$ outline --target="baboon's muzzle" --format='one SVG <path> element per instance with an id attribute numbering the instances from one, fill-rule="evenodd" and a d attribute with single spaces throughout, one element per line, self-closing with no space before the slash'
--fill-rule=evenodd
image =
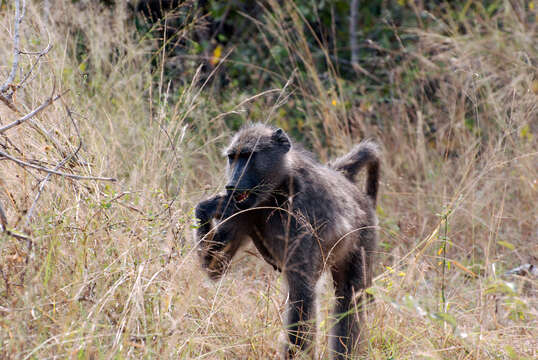
<path id="1" fill-rule="evenodd" d="M 232 195 L 235 201 L 239 204 L 245 202 L 249 197 L 251 192 L 248 190 L 237 188 L 234 186 L 229 186 L 229 185 L 225 187 L 228 193 L 228 194 Z"/>

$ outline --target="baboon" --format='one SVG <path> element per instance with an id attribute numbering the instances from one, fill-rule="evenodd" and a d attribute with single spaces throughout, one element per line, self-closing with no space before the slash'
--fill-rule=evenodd
<path id="1" fill-rule="evenodd" d="M 289 300 L 286 328 L 289 340 L 284 353 L 284 358 L 292 358 L 297 349 L 309 350 L 314 326 L 312 319 L 315 309 L 315 285 L 324 269 L 330 269 L 337 297 L 333 315 L 338 319 L 332 330 L 331 343 L 331 356 L 338 359 L 347 358 L 357 348 L 360 333 L 359 326 L 364 313 L 360 310 L 365 288 L 371 285 L 373 260 L 377 242 L 377 219 L 375 214 L 380 164 L 378 146 L 370 141 L 362 141 L 346 155 L 326 165 L 320 164 L 307 152 L 294 144 L 283 130 L 260 124 L 255 124 L 243 128 L 235 135 L 225 153 L 228 158 L 226 192 L 199 203 L 194 211 L 199 223 L 196 233 L 202 265 L 213 279 L 221 276 L 236 252 L 246 240 L 251 240 L 263 258 L 277 270 L 282 271 L 288 284 Z M 366 189 L 363 193 L 354 182 L 355 175 L 367 165 Z"/>

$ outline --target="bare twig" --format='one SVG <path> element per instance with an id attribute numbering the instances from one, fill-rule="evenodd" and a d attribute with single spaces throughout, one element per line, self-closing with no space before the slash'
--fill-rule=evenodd
<path id="1" fill-rule="evenodd" d="M 1 101 L 9 108 L 16 113 L 19 113 L 19 111 L 14 105 L 10 99 L 5 96 L 0 92 L 0 101 Z"/>
<path id="2" fill-rule="evenodd" d="M 19 125 L 27 120 L 31 119 L 34 116 L 40 112 L 52 103 L 69 91 L 66 91 L 54 97 L 50 97 L 42 104 L 31 112 L 7 125 L 0 127 L 0 133 L 2 133 L 14 127 Z"/>
<path id="3" fill-rule="evenodd" d="M 5 233 L 9 236 L 10 236 L 19 240 L 27 241 L 30 244 L 34 243 L 33 242 L 33 240 L 29 237 L 28 236 L 17 233 L 14 232 L 10 230 L 6 230 Z"/>
<path id="4" fill-rule="evenodd" d="M 23 167 L 29 167 L 41 171 L 56 175 L 70 178 L 78 180 L 90 180 L 105 181 L 109 181 L 113 182 L 118 181 L 114 178 L 103 177 L 85 176 L 73 174 L 57 171 L 53 169 L 47 168 L 30 163 L 24 161 L 16 158 L 0 150 L 0 155 L 14 162 Z"/>
<path id="5" fill-rule="evenodd" d="M 26 52 L 20 51 L 21 54 L 37 55 L 37 58 L 32 65 L 29 71 L 24 75 L 22 80 L 16 85 L 16 88 L 19 89 L 23 87 L 25 82 L 26 82 L 39 62 L 41 58 L 42 57 L 48 53 L 52 47 L 52 45 L 49 40 L 49 42 L 46 48 L 39 52 Z"/>
<path id="6" fill-rule="evenodd" d="M 70 109 L 65 105 L 65 109 L 74 127 L 78 137 L 79 143 L 75 151 L 68 156 L 63 159 L 58 163 L 54 169 L 56 171 L 76 156 L 80 150 L 82 146 L 82 138 L 79 131 L 78 127 L 72 116 Z M 44 189 L 46 183 L 50 178 L 52 174 L 48 173 L 45 178 L 41 181 L 37 192 L 33 202 L 27 214 L 25 225 L 25 228 L 28 228 L 36 206 L 39 200 Z"/>
<path id="7" fill-rule="evenodd" d="M 7 230 L 7 218 L 2 206 L 0 202 L 0 224 L 2 227 L 2 229 L 3 231 Z"/>
<path id="8" fill-rule="evenodd" d="M 10 86 L 14 80 L 17 72 L 20 54 L 20 25 L 24 16 L 25 12 L 25 0 L 23 0 L 22 9 L 21 8 L 19 0 L 15 0 L 15 11 L 14 34 L 13 59 L 13 61 L 10 73 L 7 79 L 4 83 L 0 88 L 0 93 L 4 93 Z M 11 98 L 12 92 L 4 95 L 9 99 Z"/>
<path id="9" fill-rule="evenodd" d="M 21 155 L 23 155 L 23 153 L 9 138 L 6 134 L 0 134 L 2 137 L 6 142 L 6 144 L 10 145 L 13 149 Z M 7 146 L 3 144 L 0 144 L 3 148 L 7 150 Z"/>
<path id="10" fill-rule="evenodd" d="M 31 243 L 32 241 L 29 237 L 16 233 L 8 229 L 8 226 L 7 217 L 5 213 L 1 204 L 0 202 L 0 224 L 3 232 L 10 236 L 20 240 L 25 240 Z"/>

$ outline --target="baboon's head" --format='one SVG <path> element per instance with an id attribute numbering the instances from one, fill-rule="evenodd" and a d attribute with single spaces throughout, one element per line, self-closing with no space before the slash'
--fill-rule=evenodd
<path id="1" fill-rule="evenodd" d="M 243 129 L 235 135 L 225 153 L 228 158 L 228 182 L 226 186 L 227 192 L 233 196 L 238 207 L 244 209 L 255 206 L 269 195 L 271 191 L 283 181 L 286 174 L 286 165 L 285 156 L 291 148 L 291 141 L 284 131 L 261 124 L 256 124 Z"/>

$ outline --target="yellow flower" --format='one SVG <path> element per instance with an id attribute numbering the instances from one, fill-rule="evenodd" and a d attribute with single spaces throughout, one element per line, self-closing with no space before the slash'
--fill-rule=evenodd
<path id="1" fill-rule="evenodd" d="M 218 63 L 222 55 L 222 47 L 220 44 L 216 46 L 213 52 L 212 58 L 210 60 L 210 64 L 214 66 Z"/>

